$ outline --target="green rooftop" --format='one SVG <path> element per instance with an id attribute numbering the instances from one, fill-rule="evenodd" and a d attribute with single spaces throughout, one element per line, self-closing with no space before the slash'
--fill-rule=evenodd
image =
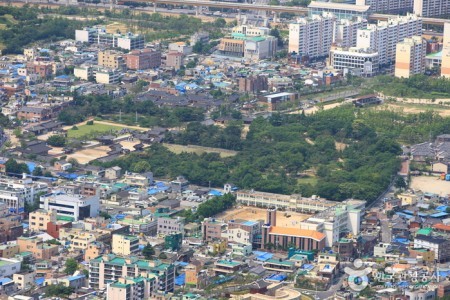
<path id="1" fill-rule="evenodd" d="M 67 216 L 57 215 L 57 220 L 61 221 L 65 221 L 72 222 L 76 220 L 72 217 Z"/>
<path id="2" fill-rule="evenodd" d="M 421 228 L 423 229 L 419 229 L 417 232 L 417 235 L 423 235 L 427 236 L 431 235 L 431 234 L 433 230 L 432 228 Z"/>
<path id="3" fill-rule="evenodd" d="M 270 259 L 266 261 L 266 263 L 282 265 L 287 266 L 294 266 L 294 262 L 290 261 L 281 261 L 278 259 Z"/>
<path id="4" fill-rule="evenodd" d="M 237 266 L 241 264 L 240 262 L 227 260 L 220 260 L 216 262 L 218 263 L 216 264 L 219 264 L 231 266 Z"/>

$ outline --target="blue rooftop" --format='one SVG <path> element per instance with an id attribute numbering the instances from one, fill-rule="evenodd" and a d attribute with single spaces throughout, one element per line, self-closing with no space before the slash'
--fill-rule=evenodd
<path id="1" fill-rule="evenodd" d="M 183 274 L 179 275 L 179 276 L 175 278 L 175 285 L 181 286 L 185 284 L 186 276 L 185 274 Z"/>
<path id="2" fill-rule="evenodd" d="M 437 212 L 439 213 L 435 213 L 431 215 L 430 216 L 430 217 L 435 218 L 439 218 L 444 217 L 448 215 L 448 213 L 444 212 Z"/>
<path id="3" fill-rule="evenodd" d="M 11 282 L 13 282 L 13 280 L 9 278 L 5 277 L 6 278 L 1 278 L 0 281 L 0 286 L 3 285 L 7 284 Z"/>
<path id="4" fill-rule="evenodd" d="M 43 285 L 43 284 L 45 280 L 45 278 L 43 277 L 39 278 L 36 278 L 35 281 L 36 285 L 40 286 Z"/>
<path id="5" fill-rule="evenodd" d="M 449 206 L 443 205 L 439 206 L 436 208 L 436 210 L 445 212 Z"/>
<path id="6" fill-rule="evenodd" d="M 242 224 L 242 225 L 247 226 L 253 226 L 257 224 L 257 222 L 255 221 L 247 221 L 243 223 Z"/>
<path id="7" fill-rule="evenodd" d="M 71 276 L 67 278 L 69 281 L 79 280 L 80 279 L 85 278 L 85 275 L 80 275 L 76 276 Z"/>
<path id="8" fill-rule="evenodd" d="M 211 190 L 208 194 L 208 195 L 215 196 L 221 196 L 224 194 L 219 191 L 215 190 Z"/>

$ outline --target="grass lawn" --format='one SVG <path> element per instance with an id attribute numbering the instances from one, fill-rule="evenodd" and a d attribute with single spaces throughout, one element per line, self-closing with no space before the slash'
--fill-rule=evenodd
<path id="1" fill-rule="evenodd" d="M 305 177 L 297 179 L 297 182 L 300 184 L 312 184 L 310 185 L 315 186 L 318 182 L 318 178 L 314 177 Z"/>
<path id="2" fill-rule="evenodd" d="M 191 153 L 195 153 L 199 155 L 206 152 L 207 153 L 215 152 L 220 154 L 221 157 L 229 157 L 234 156 L 238 153 L 236 151 L 217 148 L 204 147 L 200 146 L 192 145 L 184 145 L 170 144 L 164 143 L 164 146 L 170 150 L 168 151 L 170 151 L 176 154 L 179 154 L 183 152 Z"/>
<path id="3" fill-rule="evenodd" d="M 68 132 L 68 138 L 79 138 L 92 136 L 95 134 L 108 134 L 112 132 L 110 131 L 118 131 L 124 128 L 124 127 L 110 125 L 104 124 L 99 124 L 94 122 L 94 125 L 85 125 L 77 126 L 78 130 L 69 129 Z"/>

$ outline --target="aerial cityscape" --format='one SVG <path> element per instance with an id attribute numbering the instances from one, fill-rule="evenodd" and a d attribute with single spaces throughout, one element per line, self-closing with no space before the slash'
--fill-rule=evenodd
<path id="1" fill-rule="evenodd" d="M 152 300 L 273 300 L 342 300 L 365 299 L 394 300 L 450 300 L 450 0 L 4 0 L 0 2 L 0 300 Z"/>

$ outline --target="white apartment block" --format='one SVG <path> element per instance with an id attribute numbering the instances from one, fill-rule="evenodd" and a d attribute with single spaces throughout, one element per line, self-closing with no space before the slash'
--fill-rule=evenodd
<path id="1" fill-rule="evenodd" d="M 378 52 L 374 52 L 373 50 L 357 48 L 356 47 L 350 48 L 336 47 L 332 47 L 330 51 L 329 62 L 330 66 L 337 70 L 347 70 L 348 72 L 353 71 L 353 73 L 358 73 L 365 77 L 370 77 L 376 75 L 379 70 L 379 57 Z"/>
<path id="2" fill-rule="evenodd" d="M 24 206 L 25 202 L 32 202 L 37 194 L 41 192 L 48 193 L 48 186 L 46 183 L 38 182 L 33 182 L 31 178 L 27 178 L 24 174 L 24 177 L 20 179 L 5 177 L 0 178 L 0 201 L 5 203 L 10 211 L 17 213 L 22 213 L 24 210 Z"/>
<path id="3" fill-rule="evenodd" d="M 333 35 L 335 19 L 334 15 L 329 13 L 323 13 L 323 15 L 316 15 L 306 18 L 299 18 L 296 23 L 290 24 L 289 29 L 289 51 L 290 53 L 294 52 L 300 55 L 312 58 L 327 56 L 329 52 L 333 39 Z"/>
<path id="4" fill-rule="evenodd" d="M 174 233 L 183 233 L 184 235 L 184 218 L 179 217 L 175 218 L 165 217 L 159 217 L 157 220 L 157 226 L 158 224 L 157 231 L 158 235 L 164 236 L 167 235 Z"/>
<path id="5" fill-rule="evenodd" d="M 352 19 L 343 19 L 336 21 L 334 29 L 333 38 L 333 43 L 337 44 L 342 47 L 355 47 L 357 42 L 357 33 L 358 29 L 366 28 L 367 24 L 367 20 L 361 17 L 355 17 Z"/>
<path id="6" fill-rule="evenodd" d="M 71 217 L 75 221 L 81 220 L 90 217 L 94 217 L 98 215 L 100 207 L 99 196 L 97 195 L 89 197 L 86 197 L 82 195 L 68 195 L 59 191 L 55 191 L 57 192 L 47 194 L 40 197 L 40 208 L 48 211 L 51 210 L 56 210 L 57 214 L 61 216 Z"/>
<path id="7" fill-rule="evenodd" d="M 413 75 L 419 74 L 423 74 L 425 71 L 425 62 L 427 43 L 422 37 L 418 36 L 413 36 L 413 37 L 404 39 L 404 41 L 397 44 L 396 53 L 395 76 L 401 78 L 408 78 Z"/>
<path id="8" fill-rule="evenodd" d="M 102 44 L 112 47 L 116 48 L 116 47 L 128 50 L 139 49 L 144 48 L 145 41 L 144 36 L 136 34 L 129 33 L 125 34 L 118 34 L 120 33 L 111 34 L 107 33 L 105 28 L 101 26 L 96 27 L 87 27 L 80 30 L 75 30 L 75 39 L 77 42 Z"/>
<path id="9" fill-rule="evenodd" d="M 441 62 L 441 76 L 448 78 L 450 78 L 450 21 L 449 23 L 445 23 L 444 28 L 444 35 L 443 46 Z"/>
<path id="10" fill-rule="evenodd" d="M 450 1 L 448 0 L 414 0 L 414 5 L 413 9 L 414 13 L 420 16 L 425 17 L 429 17 L 448 16 L 450 13 Z"/>
<path id="11" fill-rule="evenodd" d="M 422 32 L 422 21 L 420 17 L 412 14 L 408 14 L 405 16 L 400 16 L 393 18 L 391 18 L 387 21 L 379 21 L 377 25 L 373 24 L 368 25 L 366 29 L 359 29 L 357 36 L 357 48 L 370 49 L 378 53 L 380 58 L 380 65 L 393 63 L 395 60 L 396 50 L 396 46 L 398 42 L 402 41 L 406 38 L 414 36 L 420 36 Z"/>
<path id="12" fill-rule="evenodd" d="M 370 6 L 369 12 L 386 13 L 409 12 L 411 12 L 413 8 L 413 0 L 356 0 L 356 5 L 366 5 Z"/>

